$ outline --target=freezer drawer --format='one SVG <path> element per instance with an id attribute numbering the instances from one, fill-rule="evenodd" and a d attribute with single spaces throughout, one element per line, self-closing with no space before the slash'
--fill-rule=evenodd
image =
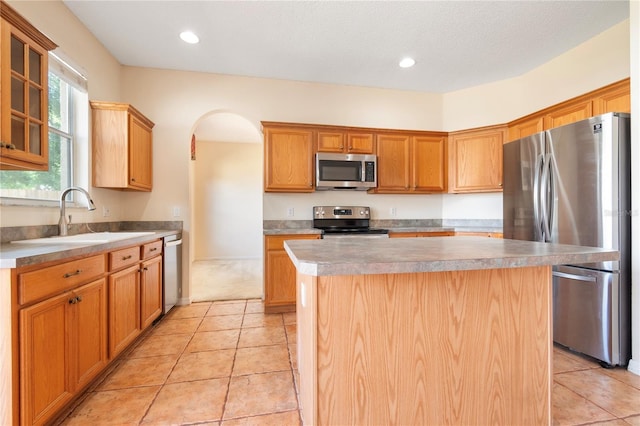
<path id="1" fill-rule="evenodd" d="M 626 324 L 621 324 L 621 312 L 619 300 L 619 274 L 565 266 L 556 266 L 553 272 L 553 335 L 554 341 L 569 348 L 600 360 L 611 365 L 622 365 L 628 362 L 625 332 Z"/>

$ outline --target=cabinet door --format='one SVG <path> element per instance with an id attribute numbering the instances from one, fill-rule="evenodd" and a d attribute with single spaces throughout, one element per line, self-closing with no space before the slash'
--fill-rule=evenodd
<path id="1" fill-rule="evenodd" d="M 594 115 L 604 114 L 610 112 L 621 112 L 630 113 L 630 82 L 628 79 L 616 84 L 612 85 L 597 96 L 593 101 Z"/>
<path id="2" fill-rule="evenodd" d="M 162 257 L 158 256 L 142 263 L 141 266 L 140 299 L 141 303 L 141 329 L 148 327 L 162 312 Z"/>
<path id="3" fill-rule="evenodd" d="M 505 125 L 489 129 L 480 129 L 473 131 L 468 131 L 452 134 L 450 142 L 450 192 L 494 192 L 502 190 L 502 153 L 506 130 Z"/>
<path id="4" fill-rule="evenodd" d="M 377 191 L 400 192 L 408 192 L 410 188 L 410 144 L 411 138 L 406 135 L 381 135 L 377 136 L 376 146 L 377 154 L 378 178 Z"/>
<path id="5" fill-rule="evenodd" d="M 320 235 L 296 235 L 265 236 L 265 279 L 264 294 L 265 298 L 264 302 L 266 307 L 286 305 L 294 305 L 296 302 L 296 271 L 295 267 L 284 248 L 284 241 L 296 239 L 319 239 Z"/>
<path id="6" fill-rule="evenodd" d="M 72 298 L 69 292 L 20 310 L 20 388 L 21 424 L 42 424 L 54 413 L 68 402 L 73 394 L 72 384 L 67 378 L 67 373 L 70 369 L 71 358 L 68 353 L 69 344 L 71 337 L 69 331 L 70 323 L 68 307 Z"/>
<path id="7" fill-rule="evenodd" d="M 6 21 L 2 18 L 1 45 L 3 65 L 0 78 L 1 93 L 0 122 L 0 169 L 6 169 L 48 171 L 48 54 L 47 49 L 37 44 L 26 34 Z M 3 66 L 6 60 L 8 66 Z M 2 8 L 8 7 L 3 3 Z"/>
<path id="8" fill-rule="evenodd" d="M 296 273 L 295 267 L 285 250 L 268 250 L 266 256 L 266 261 L 268 265 L 266 278 L 265 293 L 265 306 L 294 304 L 296 300 L 296 293 L 295 289 Z"/>
<path id="9" fill-rule="evenodd" d="M 570 103 L 547 113 L 544 118 L 544 128 L 545 130 L 568 124 L 570 124 L 593 116 L 592 109 L 592 103 L 591 98 Z"/>
<path id="10" fill-rule="evenodd" d="M 87 384 L 106 366 L 107 360 L 107 308 L 106 281 L 104 278 L 72 291 L 70 300 L 75 301 L 70 304 L 71 309 L 70 334 L 75 337 L 71 340 L 70 355 L 73 361 L 70 373 L 70 381 L 73 385 L 73 390 L 78 390 Z"/>
<path id="11" fill-rule="evenodd" d="M 544 121 L 543 116 L 538 116 L 527 119 L 514 124 L 510 124 L 509 129 L 509 134 L 508 141 L 512 141 L 534 134 L 538 133 L 544 130 Z"/>
<path id="12" fill-rule="evenodd" d="M 152 188 L 152 130 L 134 116 L 130 114 L 129 119 L 129 185 L 138 189 L 150 191 Z"/>
<path id="13" fill-rule="evenodd" d="M 265 192 L 313 192 L 313 131 L 303 129 L 270 128 L 265 128 Z"/>
<path id="14" fill-rule="evenodd" d="M 111 359 L 124 349 L 137 337 L 141 330 L 140 323 L 140 313 L 139 264 L 113 274 L 109 276 L 109 355 Z"/>
<path id="15" fill-rule="evenodd" d="M 446 190 L 446 138 L 442 137 L 414 137 L 412 143 L 412 174 L 413 190 L 419 192 L 442 192 Z"/>
<path id="16" fill-rule="evenodd" d="M 348 132 L 347 137 L 346 153 L 363 154 L 372 154 L 374 151 L 374 135 L 371 133 L 356 133 Z"/>
<path id="17" fill-rule="evenodd" d="M 317 131 L 317 152 L 329 152 L 340 153 L 344 151 L 345 147 L 345 135 L 343 132 L 335 131 Z"/>

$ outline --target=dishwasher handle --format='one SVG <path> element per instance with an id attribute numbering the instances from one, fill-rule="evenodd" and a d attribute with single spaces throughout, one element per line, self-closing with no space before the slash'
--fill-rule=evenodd
<path id="1" fill-rule="evenodd" d="M 177 240 L 171 241 L 165 243 L 165 247 L 170 247 L 177 246 L 182 244 L 182 239 Z"/>

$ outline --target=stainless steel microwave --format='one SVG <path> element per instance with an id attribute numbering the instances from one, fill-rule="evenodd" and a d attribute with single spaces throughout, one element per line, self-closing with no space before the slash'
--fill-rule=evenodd
<path id="1" fill-rule="evenodd" d="M 316 190 L 350 189 L 355 190 L 366 190 L 370 188 L 375 188 L 377 184 L 377 158 L 375 155 L 316 153 Z"/>

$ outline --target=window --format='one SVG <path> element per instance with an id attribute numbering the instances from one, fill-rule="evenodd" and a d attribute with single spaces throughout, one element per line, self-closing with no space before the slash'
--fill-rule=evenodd
<path id="1" fill-rule="evenodd" d="M 0 194 L 3 204 L 31 204 L 26 200 L 58 201 L 62 190 L 70 186 L 79 185 L 86 188 L 88 183 L 88 114 L 88 99 L 86 91 L 86 81 L 76 72 L 54 56 L 50 55 L 48 104 L 49 144 L 49 171 L 20 171 L 6 170 L 0 171 Z"/>

